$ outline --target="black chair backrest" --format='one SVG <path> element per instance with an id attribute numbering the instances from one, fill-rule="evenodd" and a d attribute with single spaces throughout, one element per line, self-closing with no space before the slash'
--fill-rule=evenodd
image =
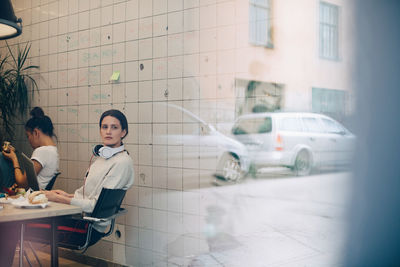
<path id="1" fill-rule="evenodd" d="M 46 185 L 45 190 L 51 190 L 53 187 L 56 180 L 56 179 L 60 173 L 61 172 L 57 172 L 52 178 L 48 184 Z"/>
<path id="2" fill-rule="evenodd" d="M 91 217 L 100 218 L 107 218 L 117 213 L 123 200 L 126 193 L 126 190 L 120 189 L 111 189 L 103 188 L 92 213 L 91 212 Z"/>

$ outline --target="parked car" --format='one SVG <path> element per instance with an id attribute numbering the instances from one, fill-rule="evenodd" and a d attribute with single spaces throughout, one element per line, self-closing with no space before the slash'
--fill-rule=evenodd
<path id="1" fill-rule="evenodd" d="M 248 149 L 254 171 L 261 167 L 282 166 L 287 167 L 293 170 L 296 175 L 308 175 L 314 167 L 348 165 L 352 160 L 355 137 L 352 133 L 339 123 L 330 117 L 321 114 L 305 113 L 275 112 L 277 113 L 257 113 L 240 116 L 236 121 L 232 129 L 232 133 L 238 141 L 246 145 Z"/>
<path id="2" fill-rule="evenodd" d="M 209 124 L 188 110 L 178 105 L 162 102 L 164 103 L 154 103 L 153 111 L 156 115 L 153 121 L 153 141 L 154 145 L 166 145 L 168 148 L 164 157 L 162 153 L 154 153 L 155 165 L 161 164 L 171 167 L 194 169 L 200 169 L 202 174 L 210 174 L 231 181 L 238 181 L 248 173 L 250 162 L 246 147 L 236 140 L 223 134 L 215 129 L 215 127 Z"/>

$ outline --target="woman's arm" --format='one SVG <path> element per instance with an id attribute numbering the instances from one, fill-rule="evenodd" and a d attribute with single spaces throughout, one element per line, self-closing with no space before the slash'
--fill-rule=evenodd
<path id="1" fill-rule="evenodd" d="M 26 173 L 22 171 L 17 157 L 13 148 L 12 147 L 9 151 L 9 152 L 2 151 L 3 156 L 10 160 L 12 162 L 14 170 L 15 180 L 18 185 L 18 186 L 26 188 L 28 187 L 28 183 Z"/>
<path id="2" fill-rule="evenodd" d="M 70 194 L 62 190 L 56 189 L 58 190 L 50 190 L 53 192 L 57 194 L 59 194 L 63 196 L 71 198 L 74 197 L 74 194 Z"/>
<path id="3" fill-rule="evenodd" d="M 33 159 L 32 161 L 34 166 L 34 168 L 36 175 L 39 174 L 40 170 L 41 172 L 42 166 L 37 160 Z"/>
<path id="4" fill-rule="evenodd" d="M 73 198 L 63 191 L 65 194 L 61 194 L 56 192 L 54 192 L 58 190 L 54 190 L 55 191 L 44 191 L 45 194 L 49 201 L 57 202 L 67 204 L 71 204 L 71 200 Z M 59 190 L 60 191 L 62 190 Z"/>

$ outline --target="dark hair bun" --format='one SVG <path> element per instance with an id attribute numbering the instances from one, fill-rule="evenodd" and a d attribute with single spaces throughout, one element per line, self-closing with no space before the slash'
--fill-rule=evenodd
<path id="1" fill-rule="evenodd" d="M 41 118 L 45 116 L 44 114 L 44 110 L 43 112 L 42 108 L 38 107 L 34 107 L 30 112 L 30 114 L 33 118 L 37 117 L 35 118 Z"/>
<path id="2" fill-rule="evenodd" d="M 31 118 L 26 122 L 25 126 L 25 130 L 26 130 L 32 133 L 33 130 L 37 128 L 39 129 L 45 134 L 51 137 L 55 136 L 53 131 L 54 127 L 50 118 L 44 114 L 44 111 L 39 107 L 34 107 L 30 112 Z"/>

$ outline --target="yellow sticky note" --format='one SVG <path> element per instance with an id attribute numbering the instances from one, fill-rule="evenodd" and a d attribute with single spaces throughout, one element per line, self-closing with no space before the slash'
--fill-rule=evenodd
<path id="1" fill-rule="evenodd" d="M 110 76 L 110 80 L 115 81 L 119 80 L 120 72 L 118 71 L 114 71 L 111 77 Z"/>

